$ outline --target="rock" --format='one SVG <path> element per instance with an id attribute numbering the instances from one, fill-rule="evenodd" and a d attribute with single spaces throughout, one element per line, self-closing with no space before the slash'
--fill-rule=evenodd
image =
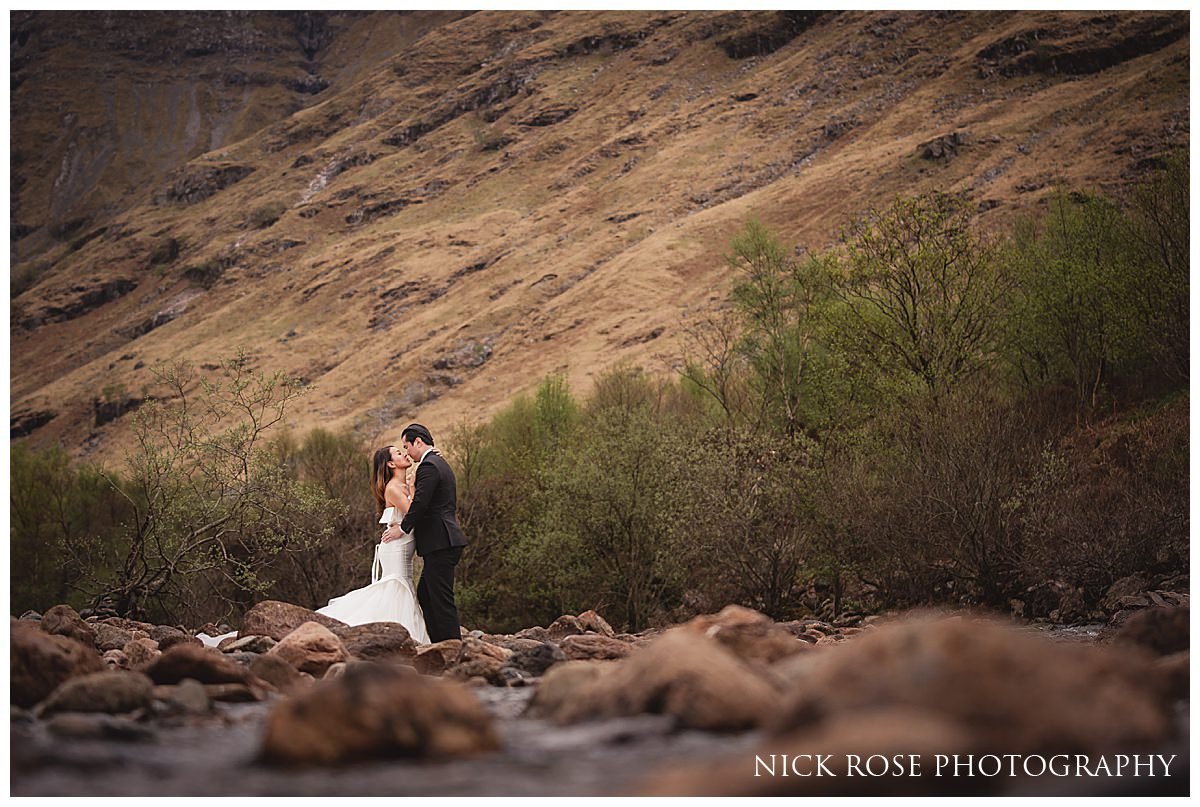
<path id="1" fill-rule="evenodd" d="M 804 733 L 771 738 L 758 748 L 726 759 L 668 768 L 665 773 L 653 775 L 631 790 L 642 796 L 910 796 L 926 794 L 956 795 L 1003 787 L 1003 778 L 936 776 L 936 754 L 971 754 L 970 735 L 952 721 L 922 711 L 901 707 L 893 707 L 869 713 L 842 714 Z M 869 760 L 874 754 L 890 762 L 889 775 L 898 769 L 907 772 L 913 755 L 917 756 L 920 776 L 860 776 L 864 770 L 880 770 L 878 758 L 869 769 L 862 761 Z M 756 758 L 775 766 L 773 775 L 752 761 Z M 847 762 L 850 755 L 858 755 L 859 765 L 852 773 Z M 824 770 L 817 767 L 816 754 L 826 755 Z M 780 768 L 785 760 L 796 763 L 784 774 Z M 899 769 L 896 759 L 905 765 Z"/>
<path id="2" fill-rule="evenodd" d="M 10 702 L 19 706 L 31 707 L 42 700 L 64 682 L 75 677 L 106 670 L 105 663 L 93 648 L 67 636 L 46 634 L 36 622 L 12 620 L 10 626 Z"/>
<path id="3" fill-rule="evenodd" d="M 262 682 L 248 670 L 230 660 L 220 651 L 190 644 L 178 644 L 160 655 L 141 670 L 157 684 L 175 684 L 186 678 L 192 678 L 203 684 L 221 684 L 230 683 L 249 684 L 261 686 Z"/>
<path id="4" fill-rule="evenodd" d="M 250 672 L 273 686 L 282 694 L 288 695 L 312 683 L 312 678 L 303 676 L 293 666 L 278 655 L 267 654 L 258 656 L 249 665 Z M 330 670 L 339 665 L 335 664 L 330 666 Z"/>
<path id="5" fill-rule="evenodd" d="M 766 615 L 751 609 L 736 605 L 729 605 L 716 614 L 698 616 L 684 624 L 684 628 L 715 639 L 732 651 L 739 658 L 769 665 L 785 657 L 808 650 L 811 644 L 797 638 L 793 630 L 777 625 Z"/>
<path id="6" fill-rule="evenodd" d="M 95 634 L 95 647 L 102 652 L 113 650 L 122 650 L 126 644 L 134 638 L 131 632 L 122 628 L 113 625 L 102 623 L 96 623 L 93 627 Z"/>
<path id="7" fill-rule="evenodd" d="M 623 658 L 633 652 L 635 648 L 629 644 L 616 639 L 597 634 L 583 634 L 564 637 L 560 643 L 561 651 L 571 660 L 611 660 Z"/>
<path id="8" fill-rule="evenodd" d="M 239 703 L 263 700 L 266 696 L 263 683 L 259 682 L 256 686 L 236 683 L 210 684 L 203 685 L 206 696 L 214 701 Z"/>
<path id="9" fill-rule="evenodd" d="M 638 715 L 644 713 L 662 713 L 674 716 L 682 726 L 704 730 L 733 731 L 753 728 L 764 722 L 777 705 L 778 695 L 768 681 L 717 642 L 685 629 L 676 629 L 665 633 L 629 657 L 609 666 L 611 670 L 599 675 L 578 689 L 573 698 L 558 701 L 559 708 L 542 711 L 547 703 L 535 696 L 540 713 L 560 723 L 570 723 L 585 719 Z M 550 670 L 542 682 L 543 687 L 561 667 Z"/>
<path id="10" fill-rule="evenodd" d="M 457 661 L 462 640 L 449 639 L 419 648 L 413 660 L 413 665 L 418 672 L 427 675 L 441 675 L 450 666 Z"/>
<path id="11" fill-rule="evenodd" d="M 315 622 L 329 629 L 350 627 L 342 622 L 304 608 L 284 602 L 268 600 L 257 604 L 248 611 L 243 619 L 239 635 L 263 635 L 279 641 L 305 622 Z"/>
<path id="12" fill-rule="evenodd" d="M 60 737 L 76 739 L 97 739 L 131 741 L 149 741 L 155 739 L 155 731 L 131 719 L 104 714 L 65 713 L 53 716 L 46 723 L 46 728 L 50 733 Z"/>
<path id="13" fill-rule="evenodd" d="M 1111 616 L 1122 609 L 1122 599 L 1128 597 L 1138 597 L 1148 591 L 1152 586 L 1152 580 L 1144 573 L 1137 573 L 1119 579 L 1108 588 L 1100 601 L 1100 608 Z"/>
<path id="14" fill-rule="evenodd" d="M 174 646 L 184 644 L 203 646 L 203 641 L 180 629 L 169 626 L 155 626 L 150 632 L 150 638 L 157 642 L 159 650 L 165 651 Z"/>
<path id="15" fill-rule="evenodd" d="M 95 632 L 91 626 L 86 623 L 74 609 L 67 605 L 56 605 L 49 609 L 43 616 L 40 622 L 41 629 L 49 634 L 66 636 L 75 639 L 88 646 L 95 647 L 96 641 Z"/>
<path id="16" fill-rule="evenodd" d="M 103 671 L 73 678 L 62 683 L 37 708 L 35 714 L 40 716 L 64 712 L 91 712 L 120 713 L 129 712 L 149 706 L 152 700 L 153 684 L 147 676 L 139 672 Z"/>
<path id="17" fill-rule="evenodd" d="M 541 647 L 546 642 L 528 638 L 520 638 L 511 636 L 485 635 L 483 639 L 488 642 L 508 649 L 516 653 L 523 651 L 535 650 Z"/>
<path id="18" fill-rule="evenodd" d="M 204 685 L 194 679 L 186 678 L 173 686 L 155 686 L 155 698 L 167 702 L 176 711 L 188 714 L 206 714 L 212 710 L 212 705 Z"/>
<path id="19" fill-rule="evenodd" d="M 547 629 L 539 626 L 524 629 L 515 634 L 513 638 L 524 639 L 530 639 L 538 641 L 548 641 L 550 638 Z"/>
<path id="20" fill-rule="evenodd" d="M 122 670 L 129 670 L 130 666 L 128 658 L 122 650 L 118 649 L 106 651 L 102 657 L 105 664 L 110 668 Z"/>
<path id="21" fill-rule="evenodd" d="M 410 660 L 415 657 L 417 645 L 403 625 L 393 622 L 377 622 L 342 628 L 336 628 L 332 631 L 339 639 L 349 655 L 364 660 L 401 659 Z"/>
<path id="22" fill-rule="evenodd" d="M 239 637 L 230 637 L 221 641 L 218 645 L 218 649 L 227 654 L 242 652 L 261 654 L 267 653 L 277 644 L 276 640 L 266 636 L 248 635 Z"/>
<path id="23" fill-rule="evenodd" d="M 128 631 L 136 637 L 139 631 L 144 633 L 148 638 L 151 631 L 155 629 L 154 625 L 147 623 L 120 617 L 108 617 L 99 620 L 96 624 L 109 625 Z"/>
<path id="24" fill-rule="evenodd" d="M 1160 655 L 1166 655 L 1190 649 L 1190 620 L 1188 607 L 1151 607 L 1133 614 L 1122 626 L 1114 639 L 1114 643 L 1123 643 L 1142 646 Z"/>
<path id="25" fill-rule="evenodd" d="M 477 677 L 482 678 L 488 683 L 500 686 L 506 685 L 508 680 L 500 671 L 505 665 L 513 654 L 510 650 L 484 641 L 471 635 L 461 641 L 458 655 L 454 663 L 444 671 L 447 675 L 464 680 L 468 680 Z"/>
<path id="26" fill-rule="evenodd" d="M 156 642 L 148 638 L 138 638 L 130 641 L 122 649 L 128 661 L 129 669 L 139 669 L 161 655 Z"/>
<path id="27" fill-rule="evenodd" d="M 1129 747 L 1158 747 L 1170 735 L 1171 723 L 1163 682 L 1141 654 L 1090 646 L 1058 643 L 996 620 L 915 616 L 846 641 L 837 651 L 811 652 L 812 662 L 775 711 L 768 727 L 775 734 L 790 733 L 846 713 L 870 713 L 893 706 L 911 707 L 954 722 L 971 737 L 975 753 L 1055 753 L 1066 747 L 1081 753 Z"/>
<path id="28" fill-rule="evenodd" d="M 550 667 L 569 660 L 560 645 L 550 642 L 537 642 L 534 646 L 516 651 L 506 662 L 505 666 L 525 673 L 533 677 L 542 676 Z"/>
<path id="29" fill-rule="evenodd" d="M 491 718 L 475 696 L 458 683 L 419 676 L 404 666 L 365 662 L 348 666 L 340 678 L 319 682 L 301 695 L 281 701 L 268 716 L 261 753 L 262 761 L 277 764 L 334 764 L 374 758 L 417 757 L 432 759 L 460 757 L 499 749 L 500 743 Z"/>
<path id="30" fill-rule="evenodd" d="M 918 152 L 923 159 L 932 160 L 949 159 L 957 154 L 960 148 L 967 145 L 970 141 L 970 134 L 964 130 L 959 130 L 954 132 L 939 136 L 919 145 Z"/>
<path id="31" fill-rule="evenodd" d="M 345 661 L 349 656 L 341 641 L 326 627 L 315 622 L 305 622 L 282 639 L 269 651 L 268 655 L 276 655 L 289 663 L 298 670 L 318 676 L 323 674 L 334 663 Z"/>
<path id="32" fill-rule="evenodd" d="M 549 668 L 539 682 L 526 711 L 527 716 L 556 719 L 560 715 L 572 714 L 591 687 L 614 666 L 603 662 L 567 661 Z"/>
<path id="33" fill-rule="evenodd" d="M 585 631 L 591 631 L 606 637 L 613 638 L 615 634 L 611 626 L 603 617 L 593 610 L 588 610 L 578 615 L 577 619 L 581 628 Z"/>
<path id="34" fill-rule="evenodd" d="M 347 662 L 339 662 L 330 666 L 322 677 L 322 680 L 325 680 L 337 678 L 343 675 L 347 666 Z"/>
<path id="35" fill-rule="evenodd" d="M 40 623 L 42 616 L 39 612 L 32 610 L 27 610 L 18 618 L 21 620 L 26 620 L 35 621 Z"/>
<path id="36" fill-rule="evenodd" d="M 584 633 L 585 629 L 580 622 L 578 617 L 570 615 L 563 615 L 556 619 L 546 630 L 546 638 L 553 641 L 557 641 L 569 635 L 576 635 Z"/>

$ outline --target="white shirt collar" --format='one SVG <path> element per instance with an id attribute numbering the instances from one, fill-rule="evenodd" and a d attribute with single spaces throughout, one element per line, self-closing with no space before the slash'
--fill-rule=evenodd
<path id="1" fill-rule="evenodd" d="M 422 454 L 420 459 L 417 463 L 423 462 L 426 457 L 430 452 L 434 451 L 434 447 L 428 447 Z"/>

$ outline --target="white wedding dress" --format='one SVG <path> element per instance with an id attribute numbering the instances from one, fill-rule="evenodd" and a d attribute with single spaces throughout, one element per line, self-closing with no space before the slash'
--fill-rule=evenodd
<path id="1" fill-rule="evenodd" d="M 373 622 L 397 622 L 404 626 L 418 644 L 428 644 L 429 640 L 422 610 L 416 597 L 413 582 L 413 558 L 415 554 L 415 539 L 409 534 L 399 539 L 376 545 L 371 584 L 333 599 L 317 612 L 353 626 Z"/>

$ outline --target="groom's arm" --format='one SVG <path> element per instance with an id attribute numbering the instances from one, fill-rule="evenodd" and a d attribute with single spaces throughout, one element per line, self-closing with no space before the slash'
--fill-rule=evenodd
<path id="1" fill-rule="evenodd" d="M 413 496 L 407 513 L 401 523 L 401 529 L 406 532 L 411 532 L 414 524 L 420 521 L 425 515 L 432 501 L 434 492 L 440 479 L 437 470 L 431 463 L 422 462 L 418 467 L 415 478 Z"/>

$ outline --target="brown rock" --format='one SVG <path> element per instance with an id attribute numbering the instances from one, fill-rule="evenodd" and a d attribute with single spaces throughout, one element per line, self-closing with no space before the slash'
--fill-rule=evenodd
<path id="1" fill-rule="evenodd" d="M 95 632 L 95 647 L 102 652 L 113 650 L 122 650 L 127 643 L 133 639 L 133 635 L 128 631 L 119 627 L 103 623 L 97 623 L 92 626 Z"/>
<path id="2" fill-rule="evenodd" d="M 156 699 L 165 701 L 175 707 L 178 711 L 190 714 L 204 714 L 210 712 L 212 708 L 212 704 L 203 684 L 189 678 L 184 680 L 173 686 L 155 686 L 154 690 Z"/>
<path id="3" fill-rule="evenodd" d="M 56 605 L 45 612 L 40 622 L 41 629 L 49 634 L 66 636 L 75 639 L 88 646 L 95 647 L 96 643 L 96 635 L 92 627 L 86 623 L 74 609 L 67 605 Z"/>
<path id="4" fill-rule="evenodd" d="M 571 615 L 563 615 L 556 619 L 546 630 L 546 638 L 553 641 L 557 641 L 569 635 L 577 635 L 586 632 L 578 617 Z"/>
<path id="5" fill-rule="evenodd" d="M 64 682 L 73 677 L 106 670 L 105 663 L 93 648 L 67 636 L 46 634 L 36 622 L 12 620 L 10 624 L 10 693 L 11 703 L 28 708 L 42 700 Z"/>
<path id="6" fill-rule="evenodd" d="M 769 665 L 784 657 L 808 650 L 811 643 L 798 639 L 792 630 L 776 624 L 765 614 L 737 605 L 729 605 L 716 614 L 698 616 L 684 624 L 684 628 L 715 639 L 724 645 L 741 659 Z"/>
<path id="7" fill-rule="evenodd" d="M 299 606 L 284 602 L 268 600 L 257 604 L 248 611 L 243 619 L 239 635 L 263 635 L 279 641 L 305 622 L 315 622 L 329 629 L 350 627 L 339 621 Z"/>
<path id="8" fill-rule="evenodd" d="M 138 669 L 149 663 L 159 656 L 162 652 L 157 648 L 157 643 L 147 637 L 134 639 L 129 642 L 124 646 L 123 651 L 128 660 L 130 669 Z"/>
<path id="9" fill-rule="evenodd" d="M 589 633 L 564 637 L 559 644 L 566 657 L 572 660 L 612 660 L 624 658 L 634 651 L 634 646 L 628 643 L 602 635 Z"/>
<path id="10" fill-rule="evenodd" d="M 752 728 L 764 722 L 777 703 L 778 695 L 767 680 L 734 656 L 720 644 L 686 629 L 675 629 L 662 635 L 588 684 L 579 688 L 574 698 L 543 714 L 561 723 L 570 723 L 585 719 L 635 715 L 645 713 L 663 713 L 675 716 L 683 726 L 708 730 L 740 730 Z M 557 671 L 557 667 L 548 672 L 543 684 Z"/>
<path id="11" fill-rule="evenodd" d="M 505 666 L 511 667 L 531 677 L 541 676 L 552 666 L 568 661 L 568 657 L 558 644 L 550 642 L 536 642 L 531 646 L 517 650 L 508 659 Z"/>
<path id="12" fill-rule="evenodd" d="M 915 708 L 954 722 L 967 732 L 981 753 L 1056 753 L 1066 747 L 1082 753 L 1128 747 L 1154 747 L 1168 738 L 1171 722 L 1161 682 L 1142 655 L 1100 647 L 1058 643 L 993 619 L 913 617 L 848 640 L 836 649 L 812 652 L 810 664 L 774 715 L 769 728 L 776 733 L 794 732 L 835 716 L 899 706 Z"/>
<path id="13" fill-rule="evenodd" d="M 306 622 L 284 637 L 269 651 L 268 655 L 275 655 L 286 661 L 298 670 L 318 676 L 323 674 L 334 663 L 345 661 L 349 656 L 341 641 L 327 628 L 315 622 Z"/>
<path id="14" fill-rule="evenodd" d="M 1151 607 L 1134 614 L 1122 625 L 1113 642 L 1140 646 L 1148 649 L 1159 655 L 1166 655 L 1190 649 L 1190 619 L 1188 607 Z"/>
<path id="15" fill-rule="evenodd" d="M 524 629 L 515 634 L 513 638 L 522 639 L 529 639 L 537 641 L 548 641 L 550 637 L 546 628 L 539 626 L 535 626 L 530 628 Z"/>
<path id="16" fill-rule="evenodd" d="M 307 692 L 280 702 L 268 717 L 261 755 L 264 761 L 277 764 L 334 764 L 374 758 L 419 757 L 434 759 L 464 756 L 499 749 L 499 741 L 489 714 L 466 688 L 456 683 L 419 676 L 405 666 L 367 662 L 348 665 L 342 677 L 317 683 Z"/>
<path id="17" fill-rule="evenodd" d="M 278 642 L 266 636 L 247 635 L 240 637 L 229 637 L 221 641 L 217 646 L 223 652 L 228 653 L 247 652 L 261 654 L 269 652 Z"/>
<path id="18" fill-rule="evenodd" d="M 63 712 L 89 712 L 122 713 L 149 706 L 152 700 L 153 683 L 142 672 L 104 671 L 73 678 L 64 682 L 40 704 L 36 712 L 39 716 Z"/>
<path id="19" fill-rule="evenodd" d="M 507 648 L 515 653 L 526 651 L 534 651 L 546 643 L 539 640 L 528 638 L 522 638 L 513 636 L 485 635 L 484 640 L 492 644 Z"/>
<path id="20" fill-rule="evenodd" d="M 205 684 L 242 683 L 262 684 L 254 675 L 216 649 L 188 644 L 177 644 L 149 663 L 142 671 L 158 684 L 175 684 L 186 678 L 191 678 Z"/>
<path id="21" fill-rule="evenodd" d="M 182 644 L 189 644 L 203 646 L 203 642 L 197 638 L 177 628 L 169 626 L 156 626 L 150 633 L 150 638 L 156 641 L 160 650 L 165 651 L 174 646 Z"/>
<path id="22" fill-rule="evenodd" d="M 615 634 L 611 626 L 603 617 L 593 610 L 588 610 L 578 615 L 577 619 L 581 628 L 585 631 L 591 631 L 606 637 L 613 638 Z"/>
<path id="23" fill-rule="evenodd" d="M 1137 573 L 1120 579 L 1111 585 L 1101 599 L 1100 606 L 1105 612 L 1111 615 L 1122 609 L 1124 598 L 1139 598 L 1152 587 L 1152 580 L 1143 573 Z"/>
<path id="24" fill-rule="evenodd" d="M 103 655 L 103 660 L 108 667 L 113 669 L 126 670 L 130 669 L 129 660 L 123 651 L 118 649 L 105 651 Z"/>
<path id="25" fill-rule="evenodd" d="M 418 648 L 413 664 L 417 671 L 426 675 L 441 675 L 446 669 L 457 661 L 461 645 L 461 640 L 450 639 Z"/>
<path id="26" fill-rule="evenodd" d="M 598 680 L 608 671 L 614 670 L 614 665 L 603 662 L 579 661 L 565 661 L 547 669 L 541 678 L 526 711 L 529 716 L 557 719 L 559 715 L 570 715 L 579 710 L 579 703 L 584 700 Z"/>
<path id="27" fill-rule="evenodd" d="M 417 645 L 403 625 L 393 622 L 375 622 L 349 627 L 331 629 L 351 656 L 365 660 L 401 659 L 410 660 L 416 656 Z"/>
<path id="28" fill-rule="evenodd" d="M 203 685 L 206 696 L 213 701 L 230 702 L 237 703 L 263 700 L 267 694 L 261 683 L 255 686 L 236 683 L 224 683 L 222 684 L 207 684 Z"/>
<path id="29" fill-rule="evenodd" d="M 261 655 L 252 662 L 249 667 L 250 672 L 273 686 L 284 695 L 288 695 L 311 684 L 313 678 L 304 676 L 300 673 L 289 663 L 277 655 Z"/>
<path id="30" fill-rule="evenodd" d="M 156 626 L 151 624 L 130 619 L 118 617 L 108 617 L 98 620 L 96 624 L 110 625 L 135 634 L 140 631 L 145 633 L 147 637 Z"/>
<path id="31" fill-rule="evenodd" d="M 507 679 L 500 671 L 513 654 L 511 650 L 500 646 L 491 644 L 475 637 L 468 636 L 461 641 L 458 655 L 454 663 L 444 672 L 451 677 L 467 680 L 477 677 L 484 679 L 489 684 L 504 685 Z"/>

